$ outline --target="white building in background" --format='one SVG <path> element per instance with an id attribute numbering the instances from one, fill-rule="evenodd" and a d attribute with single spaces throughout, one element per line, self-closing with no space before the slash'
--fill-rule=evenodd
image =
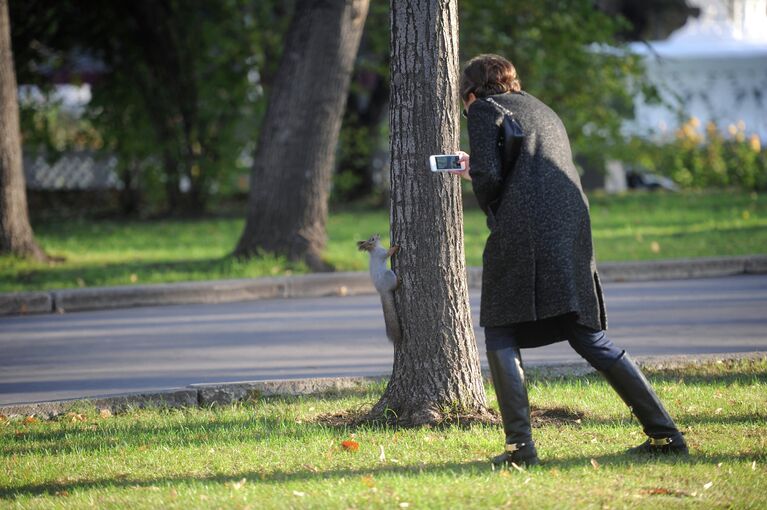
<path id="1" fill-rule="evenodd" d="M 644 57 L 648 77 L 656 86 L 667 105 L 648 104 L 639 99 L 635 105 L 636 120 L 626 125 L 626 133 L 661 138 L 672 135 L 684 120 L 696 117 L 704 127 L 709 121 L 714 122 L 722 132 L 727 132 L 730 125 L 745 125 L 746 134 L 758 133 L 763 143 L 767 141 L 767 0 L 687 0 L 701 10 L 700 17 L 689 19 L 685 25 L 673 33 L 667 40 L 632 44 L 630 49 Z"/>

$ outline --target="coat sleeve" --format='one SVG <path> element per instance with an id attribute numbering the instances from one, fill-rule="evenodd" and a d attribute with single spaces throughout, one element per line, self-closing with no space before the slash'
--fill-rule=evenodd
<path id="1" fill-rule="evenodd" d="M 485 101 L 477 100 L 470 106 L 468 116 L 468 128 L 470 147 L 470 173 L 473 190 L 480 206 L 485 213 L 494 213 L 494 202 L 499 199 L 502 191 L 502 162 L 498 144 L 499 127 L 503 114 Z"/>

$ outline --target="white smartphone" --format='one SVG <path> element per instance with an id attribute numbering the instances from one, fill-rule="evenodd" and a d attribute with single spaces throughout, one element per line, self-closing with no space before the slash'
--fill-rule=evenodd
<path id="1" fill-rule="evenodd" d="M 461 171 L 464 169 L 462 165 L 459 161 L 459 155 L 431 155 L 429 158 L 431 171 L 434 172 Z"/>

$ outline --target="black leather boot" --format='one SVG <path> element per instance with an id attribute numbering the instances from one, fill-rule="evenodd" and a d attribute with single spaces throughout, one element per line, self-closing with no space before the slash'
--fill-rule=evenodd
<path id="1" fill-rule="evenodd" d="M 636 447 L 629 449 L 627 453 L 638 454 L 689 454 L 688 449 L 683 436 L 665 409 L 662 403 L 639 368 L 629 356 L 624 352 L 622 356 L 602 374 L 622 399 L 631 409 L 643 427 L 644 433 L 648 436 L 648 440 Z"/>
<path id="2" fill-rule="evenodd" d="M 528 397 L 524 379 L 524 374 L 518 348 L 508 348 L 487 352 L 489 366 L 501 413 L 506 440 L 506 444 L 504 453 L 493 458 L 492 462 L 497 465 L 514 463 L 519 466 L 525 465 L 529 466 L 538 464 L 539 460 L 532 437 L 530 421 L 530 411 Z"/>

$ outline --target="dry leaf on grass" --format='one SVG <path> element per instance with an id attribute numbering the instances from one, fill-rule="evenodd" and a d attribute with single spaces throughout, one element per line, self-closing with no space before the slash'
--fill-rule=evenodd
<path id="1" fill-rule="evenodd" d="M 380 462 L 384 462 L 386 459 L 386 458 L 383 445 L 379 445 L 380 451 L 379 460 Z"/>
<path id="2" fill-rule="evenodd" d="M 87 418 L 83 415 L 78 413 L 72 412 L 70 412 L 66 414 L 66 416 L 72 422 L 83 422 L 87 420 Z"/>
<path id="3" fill-rule="evenodd" d="M 112 413 L 108 408 L 104 408 L 99 411 L 99 414 L 102 419 L 106 419 L 112 417 Z"/>
<path id="4" fill-rule="evenodd" d="M 639 492 L 646 495 L 659 495 L 682 496 L 688 496 L 688 494 L 682 491 L 658 487 L 659 488 L 644 489 Z"/>
<path id="5" fill-rule="evenodd" d="M 515 463 L 513 462 L 511 462 L 511 466 L 515 469 L 520 472 L 524 472 L 524 469 Z"/>
<path id="6" fill-rule="evenodd" d="M 38 423 L 39 421 L 36 417 L 32 416 L 28 416 L 24 418 L 23 423 L 25 424 L 29 424 Z"/>
<path id="7" fill-rule="evenodd" d="M 348 451 L 355 451 L 359 450 L 359 443 L 355 441 L 351 440 L 346 440 L 341 443 L 342 448 Z"/>
<path id="8" fill-rule="evenodd" d="M 294 496 L 299 497 L 305 497 L 306 495 L 306 493 L 299 491 L 294 490 L 293 493 Z"/>
<path id="9" fill-rule="evenodd" d="M 594 469 L 599 469 L 600 467 L 600 465 L 596 459 L 592 458 L 591 457 L 590 462 L 591 464 Z"/>
<path id="10" fill-rule="evenodd" d="M 246 483 L 247 482 L 246 478 L 242 478 L 241 480 L 235 482 L 231 482 L 231 486 L 234 490 L 238 490 L 242 488 Z"/>
<path id="11" fill-rule="evenodd" d="M 703 485 L 704 490 L 706 490 L 713 486 L 713 482 L 707 482 L 707 483 Z"/>

